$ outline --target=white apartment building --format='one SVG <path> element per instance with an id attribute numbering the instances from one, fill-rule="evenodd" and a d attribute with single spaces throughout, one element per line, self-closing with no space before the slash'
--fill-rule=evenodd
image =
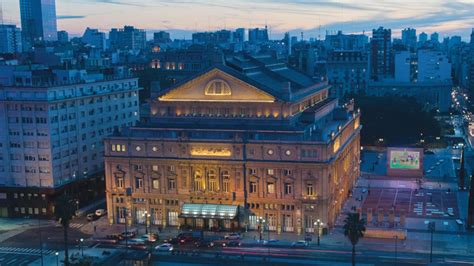
<path id="1" fill-rule="evenodd" d="M 48 216 L 53 213 L 52 201 L 59 192 L 66 191 L 75 198 L 78 205 L 104 193 L 103 184 L 104 153 L 103 138 L 110 135 L 118 128 L 134 125 L 139 118 L 138 78 L 119 79 L 91 82 L 76 82 L 72 85 L 30 86 L 26 85 L 18 86 L 0 87 L 0 217 Z"/>

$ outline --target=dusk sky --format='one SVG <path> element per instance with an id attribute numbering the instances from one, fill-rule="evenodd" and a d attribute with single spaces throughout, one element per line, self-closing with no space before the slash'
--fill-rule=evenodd
<path id="1" fill-rule="evenodd" d="M 441 38 L 447 35 L 461 35 L 466 41 L 474 25 L 474 0 L 420 0 L 416 1 L 404 0 L 345 0 L 341 1 L 321 0 L 261 0 L 257 1 L 243 0 L 144 0 L 138 1 L 128 0 L 57 0 L 58 29 L 68 31 L 72 35 L 81 35 L 86 27 L 98 28 L 106 32 L 113 27 L 121 27 L 126 24 L 152 31 L 159 30 L 170 30 L 173 38 L 190 38 L 192 32 L 214 30 L 225 28 L 232 29 L 239 27 L 262 27 L 267 23 L 271 31 L 271 38 L 280 38 L 286 30 L 299 37 L 302 30 L 306 38 L 317 37 L 320 32 L 323 39 L 326 30 L 334 31 L 340 29 L 348 33 L 369 32 L 374 28 L 381 26 L 393 29 L 395 38 L 399 36 L 402 28 L 415 26 L 418 34 L 424 31 L 428 33 L 435 31 L 439 32 Z M 6 23 L 20 24 L 19 13 L 19 0 L 2 0 L 4 19 Z"/>

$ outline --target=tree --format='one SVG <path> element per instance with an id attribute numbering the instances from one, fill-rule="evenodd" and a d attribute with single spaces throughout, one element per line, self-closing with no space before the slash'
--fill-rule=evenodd
<path id="1" fill-rule="evenodd" d="M 61 224 L 64 230 L 64 246 L 65 252 L 64 265 L 69 266 L 68 249 L 68 230 L 70 222 L 75 214 L 75 209 L 73 200 L 64 194 L 56 199 L 55 208 L 55 217 L 57 221 Z"/>
<path id="2" fill-rule="evenodd" d="M 355 247 L 358 242 L 360 238 L 362 238 L 366 229 L 365 226 L 365 221 L 364 219 L 360 219 L 359 213 L 349 213 L 345 220 L 344 221 L 344 234 L 350 241 L 352 245 L 352 265 L 354 266 L 355 264 Z"/>

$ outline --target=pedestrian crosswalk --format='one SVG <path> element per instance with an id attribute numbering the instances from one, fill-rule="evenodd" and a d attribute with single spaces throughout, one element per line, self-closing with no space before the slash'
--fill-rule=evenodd
<path id="1" fill-rule="evenodd" d="M 39 254 L 48 255 L 53 254 L 57 251 L 55 250 L 48 249 L 44 249 L 41 251 L 40 249 L 32 248 L 26 248 L 8 247 L 0 247 L 0 253 L 7 253 L 22 254 L 41 255 Z"/>
<path id="2" fill-rule="evenodd" d="M 78 229 L 82 227 L 83 225 L 84 227 L 84 224 L 76 223 L 70 223 L 69 226 L 70 228 L 74 228 Z"/>

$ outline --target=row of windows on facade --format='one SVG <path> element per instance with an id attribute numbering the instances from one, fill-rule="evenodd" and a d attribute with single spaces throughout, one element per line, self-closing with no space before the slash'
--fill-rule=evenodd
<path id="1" fill-rule="evenodd" d="M 180 108 L 170 107 L 166 107 L 166 111 L 162 110 L 161 112 L 153 111 L 152 112 L 153 115 L 169 116 L 190 116 L 229 117 L 248 117 L 265 118 L 269 118 L 273 117 L 276 118 L 280 116 L 280 111 L 276 110 L 273 111 L 269 110 L 259 110 L 241 107 L 240 109 L 222 108 L 196 107 L 192 107 L 189 109 L 184 109 L 184 111 Z M 287 117 L 287 114 L 283 114 L 284 117 Z"/>
<path id="2" fill-rule="evenodd" d="M 220 189 L 219 185 L 219 181 L 216 179 L 209 179 L 207 183 L 207 188 L 205 182 L 200 178 L 194 180 L 193 187 L 195 192 L 201 192 L 205 191 L 212 192 L 222 192 L 227 193 L 231 192 L 230 189 L 230 180 L 228 177 L 223 179 L 222 186 Z M 276 194 L 276 182 L 266 182 L 266 194 Z M 293 195 L 294 191 L 293 187 L 293 183 L 284 183 L 284 189 L 283 191 L 285 195 Z M 315 196 L 315 191 L 312 183 L 308 183 L 305 187 L 305 196 Z M 135 189 L 144 189 L 144 177 L 135 177 Z M 151 178 L 151 189 L 160 189 L 160 178 Z M 249 193 L 258 193 L 258 182 L 249 182 Z M 122 189 L 123 189 L 125 185 L 123 177 L 116 177 L 116 187 Z M 174 178 L 168 178 L 168 190 L 172 190 L 176 188 L 176 182 Z"/>
<path id="3" fill-rule="evenodd" d="M 300 151 L 301 157 L 308 158 L 316 158 L 318 157 L 318 153 L 316 149 L 301 149 Z M 126 152 L 128 147 L 124 144 L 112 144 L 110 149 L 114 152 Z M 272 149 L 268 149 L 267 148 L 266 153 L 271 156 L 275 154 L 275 151 Z M 255 155 L 255 149 L 253 148 L 249 148 L 249 155 Z M 292 152 L 291 150 L 285 150 L 284 154 L 287 156 L 291 156 Z M 136 144 L 135 149 L 138 152 L 142 150 L 142 146 Z M 153 146 L 152 149 L 153 152 L 159 152 L 160 150 L 157 146 Z M 144 168 L 141 166 L 136 166 L 139 168 L 134 170 L 141 170 Z M 173 148 L 169 146 L 169 152 L 173 152 Z M 253 174 L 255 173 L 250 173 Z"/>
<path id="4" fill-rule="evenodd" d="M 30 208 L 20 207 L 14 207 L 14 211 L 15 213 L 26 214 L 30 214 L 39 215 L 39 208 L 34 208 L 28 207 Z M 45 208 L 41 208 L 41 211 L 44 216 L 48 210 Z"/>
<path id="5" fill-rule="evenodd" d="M 295 206 L 290 204 L 275 204 L 269 203 L 271 204 L 266 203 L 265 204 L 261 204 L 263 205 L 263 209 L 268 210 L 277 210 L 279 209 L 283 211 L 293 211 L 295 208 Z M 247 203 L 247 207 L 251 209 L 260 209 L 260 203 Z"/>

